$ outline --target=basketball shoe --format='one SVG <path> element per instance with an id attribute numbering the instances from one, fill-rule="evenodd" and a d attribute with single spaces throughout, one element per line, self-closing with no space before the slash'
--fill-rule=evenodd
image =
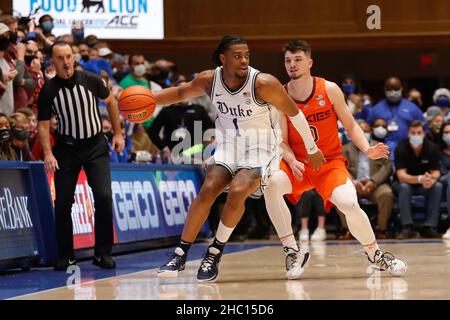
<path id="1" fill-rule="evenodd" d="M 388 271 L 391 275 L 396 276 L 402 276 L 406 273 L 407 269 L 407 264 L 403 261 L 394 257 L 391 253 L 387 252 L 383 253 L 381 250 L 377 250 L 373 259 L 373 262 L 368 256 L 366 252 L 369 262 L 373 264 L 373 266 L 381 271 Z"/>
<path id="2" fill-rule="evenodd" d="M 174 253 L 170 254 L 170 258 L 168 262 L 159 268 L 157 272 L 157 276 L 160 278 L 173 278 L 177 277 L 178 273 L 179 272 L 184 270 L 185 268 L 186 259 L 186 255 L 182 249 L 178 247 L 177 246 Z"/>
<path id="3" fill-rule="evenodd" d="M 218 269 L 221 257 L 222 254 L 220 250 L 214 247 L 210 246 L 204 258 L 201 263 L 200 267 L 197 274 L 197 280 L 200 282 L 214 282 L 218 279 L 219 271 Z"/>
<path id="4" fill-rule="evenodd" d="M 307 263 L 309 259 L 309 254 L 308 250 L 300 246 L 299 251 L 289 247 L 284 247 L 283 249 L 286 254 L 286 258 L 285 262 L 286 266 L 286 277 L 291 280 L 300 278 L 304 271 L 304 268 Z"/>

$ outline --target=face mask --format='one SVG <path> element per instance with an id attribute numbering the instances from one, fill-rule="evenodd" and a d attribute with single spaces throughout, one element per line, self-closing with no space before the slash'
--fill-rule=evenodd
<path id="1" fill-rule="evenodd" d="M 449 104 L 449 99 L 446 97 L 438 97 L 436 101 L 436 105 L 440 107 L 447 107 Z"/>
<path id="2" fill-rule="evenodd" d="M 410 101 L 415 104 L 419 107 L 421 107 L 421 105 L 422 105 L 418 99 L 414 99 L 410 100 Z"/>
<path id="3" fill-rule="evenodd" d="M 18 37 L 17 32 L 10 32 L 10 36 L 9 39 L 10 43 L 14 44 L 18 43 L 17 42 Z"/>
<path id="4" fill-rule="evenodd" d="M 13 130 L 13 136 L 20 141 L 26 141 L 29 137 L 29 132 L 26 130 Z"/>
<path id="5" fill-rule="evenodd" d="M 378 126 L 374 128 L 373 133 L 376 138 L 380 139 L 384 139 L 386 137 L 387 133 L 387 129 L 382 126 Z"/>
<path id="6" fill-rule="evenodd" d="M 111 143 L 113 136 L 113 132 L 111 131 L 106 131 L 108 132 L 104 132 L 104 134 L 107 138 L 109 142 L 110 141 Z"/>
<path id="7" fill-rule="evenodd" d="M 355 84 L 343 84 L 342 89 L 343 87 L 343 92 L 347 95 L 353 94 L 355 92 L 356 88 Z"/>
<path id="8" fill-rule="evenodd" d="M 81 55 L 81 59 L 85 62 L 87 62 L 89 59 L 89 55 Z"/>
<path id="9" fill-rule="evenodd" d="M 80 62 L 82 58 L 80 54 L 79 53 L 75 53 L 74 56 L 75 62 L 79 63 Z"/>
<path id="10" fill-rule="evenodd" d="M 84 40 L 84 30 L 80 29 L 76 29 L 78 30 L 74 30 L 73 29 L 72 34 L 75 39 L 75 41 L 80 42 Z"/>
<path id="11" fill-rule="evenodd" d="M 45 72 L 45 77 L 50 80 L 51 79 L 55 77 L 56 75 L 56 71 L 54 72 L 49 73 Z"/>
<path id="12" fill-rule="evenodd" d="M 441 125 L 430 124 L 432 125 L 430 126 L 432 130 L 435 134 L 439 134 Z"/>
<path id="13" fill-rule="evenodd" d="M 442 138 L 443 140 L 446 144 L 446 145 L 450 145 L 450 134 L 444 134 Z"/>
<path id="14" fill-rule="evenodd" d="M 402 98 L 402 91 L 401 89 L 399 90 L 386 90 L 385 92 L 386 100 L 392 103 L 396 103 L 400 101 Z"/>
<path id="15" fill-rule="evenodd" d="M 10 129 L 0 129 L 0 143 L 5 142 L 10 140 L 11 134 Z"/>
<path id="16" fill-rule="evenodd" d="M 26 64 L 26 65 L 31 66 L 32 61 L 37 57 L 34 55 L 26 55 L 24 56 L 24 60 Z"/>
<path id="17" fill-rule="evenodd" d="M 364 135 L 368 141 L 370 141 L 371 135 L 370 133 L 365 132 Z"/>
<path id="18" fill-rule="evenodd" d="M 0 51 L 4 51 L 8 48 L 9 44 L 10 43 L 8 38 L 4 37 L 1 37 L 0 40 Z"/>
<path id="19" fill-rule="evenodd" d="M 51 32 L 54 27 L 54 26 L 53 22 L 50 21 L 46 21 L 42 23 L 42 27 L 45 33 L 51 33 Z"/>
<path id="20" fill-rule="evenodd" d="M 414 147 L 416 148 L 421 146 L 423 144 L 424 136 L 420 135 L 413 135 L 409 137 L 410 144 Z"/>
<path id="21" fill-rule="evenodd" d="M 134 75 L 138 76 L 139 77 L 143 76 L 145 73 L 146 69 L 144 64 L 140 64 L 135 66 L 134 67 Z"/>

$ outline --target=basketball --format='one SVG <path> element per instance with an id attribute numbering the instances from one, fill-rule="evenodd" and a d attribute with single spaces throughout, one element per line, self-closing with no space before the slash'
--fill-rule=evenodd
<path id="1" fill-rule="evenodd" d="M 125 119 L 131 122 L 139 123 L 143 122 L 147 120 L 151 117 L 154 112 L 156 106 L 155 102 L 155 98 L 152 92 L 148 89 L 142 86 L 132 86 L 125 89 L 120 95 L 118 105 L 121 112 Z"/>

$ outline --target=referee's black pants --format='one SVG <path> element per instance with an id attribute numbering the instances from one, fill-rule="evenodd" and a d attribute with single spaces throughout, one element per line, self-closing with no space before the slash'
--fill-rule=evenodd
<path id="1" fill-rule="evenodd" d="M 98 256 L 105 254 L 111 254 L 113 238 L 112 196 L 109 151 L 109 147 L 105 136 L 101 133 L 89 139 L 70 141 L 70 145 L 62 138 L 58 139 L 53 149 L 53 153 L 58 162 L 59 168 L 55 173 L 55 191 L 56 195 L 55 206 L 55 212 L 56 232 L 59 257 L 74 259 L 73 236 L 73 227 L 71 215 L 71 211 L 74 200 L 74 194 L 80 170 L 83 168 L 86 174 L 89 185 L 93 191 L 95 211 L 95 243 L 94 254 Z"/>

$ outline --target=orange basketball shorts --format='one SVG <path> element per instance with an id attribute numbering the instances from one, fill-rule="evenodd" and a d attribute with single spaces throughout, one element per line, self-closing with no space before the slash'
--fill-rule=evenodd
<path id="1" fill-rule="evenodd" d="M 335 188 L 346 183 L 348 178 L 352 179 L 351 176 L 347 169 L 346 161 L 344 157 L 329 160 L 318 170 L 314 171 L 309 163 L 305 163 L 305 170 L 303 173 L 303 178 L 300 182 L 297 178 L 295 178 L 289 165 L 283 160 L 280 164 L 280 169 L 284 171 L 288 176 L 292 185 L 292 193 L 287 195 L 288 200 L 295 205 L 297 204 L 304 192 L 315 188 L 323 199 L 325 208 L 328 213 L 333 204 L 329 200 L 330 197 Z"/>

